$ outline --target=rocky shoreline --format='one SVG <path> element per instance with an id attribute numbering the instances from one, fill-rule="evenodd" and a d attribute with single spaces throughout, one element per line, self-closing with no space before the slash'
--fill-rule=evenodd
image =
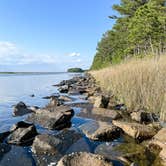
<path id="1" fill-rule="evenodd" d="M 89 166 L 93 165 L 100 166 L 106 166 L 110 165 L 117 166 L 125 165 L 136 166 L 164 166 L 166 162 L 166 128 L 162 127 L 158 116 L 152 113 L 148 113 L 143 110 L 128 111 L 123 103 L 117 103 L 113 96 L 102 91 L 95 81 L 88 73 L 83 76 L 75 77 L 69 80 L 65 80 L 54 86 L 58 87 L 59 93 L 55 95 L 44 97 L 51 100 L 49 102 L 45 107 L 41 108 L 34 106 L 27 106 L 25 103 L 21 102 L 14 106 L 13 116 L 22 116 L 27 114 L 26 121 L 21 121 L 12 126 L 10 130 L 0 134 L 0 162 L 3 156 L 11 150 L 11 148 L 18 148 L 20 147 L 29 148 L 33 161 L 25 162 L 19 165 L 29 166 L 30 165 L 51 166 L 55 165 L 60 166 Z M 47 132 L 43 133 L 37 128 L 41 128 Z M 79 121 L 73 123 L 73 121 L 79 119 Z"/>

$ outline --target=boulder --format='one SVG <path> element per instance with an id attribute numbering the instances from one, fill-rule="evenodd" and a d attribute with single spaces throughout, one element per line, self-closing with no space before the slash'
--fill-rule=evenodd
<path id="1" fill-rule="evenodd" d="M 21 102 L 18 103 L 18 104 L 14 106 L 13 116 L 20 116 L 30 113 L 34 112 L 33 111 L 27 107 L 25 103 Z"/>
<path id="2" fill-rule="evenodd" d="M 127 134 L 135 139 L 137 139 L 141 141 L 147 139 L 151 138 L 157 133 L 156 129 L 150 126 L 137 123 L 132 123 L 119 121 L 113 120 L 112 124 L 113 123 L 116 126 L 120 128 Z"/>
<path id="3" fill-rule="evenodd" d="M 166 128 L 163 128 L 160 130 L 159 131 L 153 138 L 151 142 L 150 140 L 149 146 L 148 144 L 149 148 L 159 149 L 160 153 L 159 151 L 159 157 L 162 159 L 163 165 L 166 165 L 166 164 L 163 163 L 166 163 Z"/>
<path id="4" fill-rule="evenodd" d="M 109 101 L 110 98 L 107 96 L 101 95 L 99 96 L 98 96 L 95 98 L 94 107 L 105 108 L 107 108 Z"/>
<path id="5" fill-rule="evenodd" d="M 68 93 L 69 89 L 69 86 L 68 85 L 64 85 L 60 87 L 59 86 L 58 91 L 61 93 Z"/>
<path id="6" fill-rule="evenodd" d="M 6 132 L 0 133 L 0 143 L 2 143 L 6 137 L 10 134 L 10 131 L 8 131 Z"/>
<path id="7" fill-rule="evenodd" d="M 95 107 L 89 110 L 90 109 L 84 109 L 77 115 L 84 117 L 91 118 L 96 120 L 105 121 L 115 120 L 120 118 L 122 117 L 120 113 L 118 111 L 102 108 L 97 108 Z"/>
<path id="8" fill-rule="evenodd" d="M 120 128 L 115 126 L 110 123 L 98 121 L 93 121 L 86 123 L 80 126 L 80 128 L 87 137 L 93 140 L 101 140 L 101 141 L 105 140 L 109 140 L 109 141 L 119 137 L 121 133 L 121 132 Z"/>
<path id="9" fill-rule="evenodd" d="M 158 122 L 159 120 L 156 114 L 152 113 L 149 113 L 142 110 L 136 112 L 132 112 L 131 115 L 130 113 L 132 120 L 134 120 L 140 123 L 147 123 Z"/>
<path id="10" fill-rule="evenodd" d="M 68 96 L 62 96 L 62 94 L 59 98 L 59 100 L 66 102 L 71 102 L 72 100 L 72 98 Z"/>
<path id="11" fill-rule="evenodd" d="M 67 155 L 66 155 L 63 157 L 61 159 L 58 163 L 57 166 L 93 166 L 91 165 L 100 166 L 112 166 L 112 163 L 107 161 L 105 158 L 99 155 L 97 155 L 90 153 L 82 152 L 78 152 L 80 153 L 74 153 Z"/>
<path id="12" fill-rule="evenodd" d="M 59 148 L 57 147 L 61 144 L 61 140 L 52 135 L 44 134 L 36 136 L 34 142 L 33 140 L 32 150 L 34 153 L 39 154 L 47 153 L 51 154 L 55 154 L 59 153 Z"/>
<path id="13" fill-rule="evenodd" d="M 33 141 L 32 150 L 34 153 L 39 155 L 40 154 L 58 155 L 65 154 L 67 150 L 71 147 L 72 149 L 73 144 L 78 143 L 76 142 L 82 138 L 82 135 L 79 133 L 73 130 L 65 130 L 60 133 L 56 135 L 52 135 L 44 134 L 36 136 L 35 140 Z M 81 150 L 79 148 L 79 145 L 77 145 L 77 150 Z"/>
<path id="14" fill-rule="evenodd" d="M 60 106 L 56 107 L 50 107 L 43 109 L 42 109 L 35 114 L 30 115 L 27 120 L 34 123 L 37 123 L 43 126 L 44 127 L 49 129 L 60 130 L 66 127 L 69 127 L 71 123 L 70 121 L 71 119 L 74 115 L 74 110 L 72 108 L 65 106 Z"/>
<path id="15" fill-rule="evenodd" d="M 8 136 L 7 141 L 8 143 L 12 144 L 23 145 L 27 145 L 31 144 L 35 136 L 38 134 L 36 128 L 33 124 L 26 123 L 21 121 L 22 122 L 19 122 L 11 128 L 11 134 Z"/>

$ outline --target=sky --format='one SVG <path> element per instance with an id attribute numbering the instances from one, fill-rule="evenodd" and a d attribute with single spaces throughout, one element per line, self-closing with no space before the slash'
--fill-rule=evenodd
<path id="1" fill-rule="evenodd" d="M 71 67 L 80 67 L 84 69 L 88 69 L 92 63 L 96 50 L 97 44 L 101 38 L 103 33 L 112 28 L 114 21 L 108 18 L 107 16 L 117 14 L 111 8 L 113 4 L 118 4 L 120 0 L 0 0 L 0 71 L 48 71 L 52 72 L 65 71 Z"/>

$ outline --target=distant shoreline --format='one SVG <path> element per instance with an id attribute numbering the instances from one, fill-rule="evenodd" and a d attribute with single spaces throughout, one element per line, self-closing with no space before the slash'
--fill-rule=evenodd
<path id="1" fill-rule="evenodd" d="M 34 74 L 38 74 L 36 75 L 41 74 L 58 74 L 67 73 L 65 72 L 0 72 L 0 74 L 15 74 L 19 75 L 23 74 L 27 75 Z"/>

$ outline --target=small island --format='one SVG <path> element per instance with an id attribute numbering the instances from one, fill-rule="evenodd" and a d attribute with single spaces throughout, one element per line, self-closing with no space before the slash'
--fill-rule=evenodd
<path id="1" fill-rule="evenodd" d="M 79 73 L 84 72 L 84 70 L 80 68 L 70 68 L 66 71 L 69 72 Z"/>

